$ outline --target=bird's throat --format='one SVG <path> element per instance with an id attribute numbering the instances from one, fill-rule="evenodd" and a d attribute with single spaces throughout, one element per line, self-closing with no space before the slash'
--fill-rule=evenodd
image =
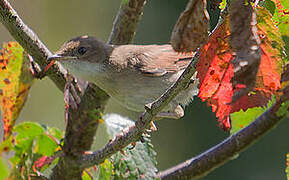
<path id="1" fill-rule="evenodd" d="M 72 60 L 68 60 L 66 61 L 62 61 L 60 62 L 70 73 L 79 78 L 90 82 L 96 82 L 105 76 L 106 76 L 103 65 L 99 63 L 94 63 L 86 61 Z"/>

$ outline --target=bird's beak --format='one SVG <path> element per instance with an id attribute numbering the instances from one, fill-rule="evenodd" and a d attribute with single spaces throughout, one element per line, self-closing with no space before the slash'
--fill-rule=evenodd
<path id="1" fill-rule="evenodd" d="M 58 54 L 54 54 L 54 55 L 49 56 L 47 60 L 50 62 L 51 61 L 61 61 L 70 60 L 77 59 L 77 57 L 75 56 L 63 56 Z"/>
<path id="2" fill-rule="evenodd" d="M 64 56 L 57 54 L 53 54 L 55 55 L 52 55 L 47 58 L 48 64 L 44 69 L 42 73 L 43 74 L 45 74 L 52 65 L 57 61 L 61 61 L 70 60 L 77 59 L 77 57 L 75 56 Z"/>

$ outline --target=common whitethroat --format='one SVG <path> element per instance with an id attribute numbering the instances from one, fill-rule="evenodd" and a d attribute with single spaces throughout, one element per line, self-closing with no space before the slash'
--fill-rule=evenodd
<path id="1" fill-rule="evenodd" d="M 139 112 L 144 111 L 144 106 L 151 103 L 155 100 L 169 88 L 179 77 L 192 59 L 193 53 L 187 54 L 180 54 L 174 51 L 170 44 L 164 45 L 113 45 L 107 44 L 93 37 L 87 36 L 81 36 L 72 39 L 62 45 L 62 47 L 53 55 L 48 58 L 48 60 L 55 60 L 59 62 L 74 75 L 81 79 L 94 83 L 102 89 L 109 95 L 122 105 L 131 110 Z M 157 117 L 162 118 L 172 118 L 176 119 L 181 118 L 184 114 L 183 108 L 179 105 L 185 105 L 189 103 L 193 97 L 198 93 L 197 86 L 197 82 L 194 75 L 189 85 L 169 103 Z"/>

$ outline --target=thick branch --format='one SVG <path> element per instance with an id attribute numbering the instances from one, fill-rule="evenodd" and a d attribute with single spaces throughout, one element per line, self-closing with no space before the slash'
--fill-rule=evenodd
<path id="1" fill-rule="evenodd" d="M 98 121 L 100 118 L 100 113 L 103 109 L 108 97 L 102 90 L 97 91 L 99 88 L 92 84 L 88 84 L 86 91 L 82 97 L 80 104 L 78 104 L 76 109 L 71 108 L 67 109 L 66 116 L 67 121 L 66 126 L 64 141 L 63 151 L 65 155 L 59 159 L 58 163 L 53 170 L 51 177 L 51 179 L 81 179 L 83 168 L 76 166 L 74 166 L 71 162 L 77 154 L 81 154 L 90 149 L 93 142 L 94 138 L 98 125 Z M 66 91 L 70 91 L 69 87 Z M 75 83 L 73 87 L 77 86 Z M 82 94 L 79 91 L 78 94 Z"/>
<path id="2" fill-rule="evenodd" d="M 108 43 L 111 44 L 119 44 L 117 45 L 124 44 L 129 44 L 133 42 L 133 39 L 140 20 L 142 16 L 143 12 L 143 8 L 146 2 L 146 0 L 122 0 L 121 6 L 115 19 L 112 31 L 109 38 Z"/>
<path id="3" fill-rule="evenodd" d="M 284 116 L 277 116 L 277 112 L 282 102 L 280 101 L 275 104 L 269 109 L 248 126 L 237 133 L 231 136 L 219 144 L 213 147 L 205 152 L 182 163 L 167 170 L 158 173 L 156 177 L 163 179 L 198 179 L 206 175 L 213 170 L 217 168 L 232 159 L 247 148 L 261 137 L 270 130 L 277 125 Z"/>
<path id="4" fill-rule="evenodd" d="M 6 0 L 0 0 L 0 20 L 1 22 L 7 29 L 14 38 L 34 59 L 40 66 L 43 69 L 47 64 L 46 60 L 49 55 L 51 55 L 51 53 L 32 30 L 26 25 L 18 15 L 17 13 Z M 64 74 L 62 74 L 59 70 L 58 66 L 55 65 L 54 67 L 50 69 L 47 73 L 52 80 L 57 86 L 60 90 L 63 90 L 65 83 L 65 79 Z"/>

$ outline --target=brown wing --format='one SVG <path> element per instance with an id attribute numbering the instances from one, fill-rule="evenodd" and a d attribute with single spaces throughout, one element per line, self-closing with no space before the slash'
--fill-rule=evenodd
<path id="1" fill-rule="evenodd" d="M 182 54 L 176 52 L 172 49 L 171 45 L 123 45 L 119 46 L 113 46 L 113 50 L 108 59 L 109 61 L 108 63 L 118 71 L 126 70 L 129 69 L 136 70 L 145 75 L 150 76 L 162 76 L 168 73 L 174 73 L 179 71 L 185 68 L 189 63 L 194 53 L 190 53 Z"/>
<path id="2" fill-rule="evenodd" d="M 139 71 L 145 75 L 152 76 L 162 76 L 168 73 L 174 73 L 179 71 L 187 67 L 187 66 L 190 62 L 194 53 L 190 53 L 182 54 L 176 52 L 172 49 L 171 45 L 149 45 L 144 47 L 142 52 L 141 52 L 137 55 L 137 59 L 142 59 L 141 61 L 137 61 L 139 62 L 134 65 Z"/>

